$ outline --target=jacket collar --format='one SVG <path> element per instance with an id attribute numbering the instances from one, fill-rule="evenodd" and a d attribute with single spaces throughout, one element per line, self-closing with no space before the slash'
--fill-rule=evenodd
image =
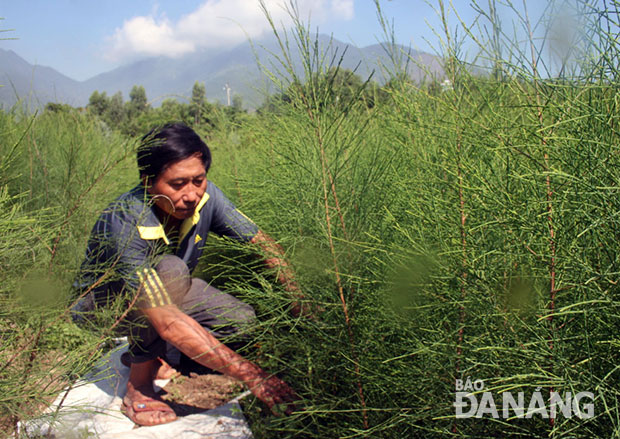
<path id="1" fill-rule="evenodd" d="M 146 191 L 143 186 L 139 185 L 135 190 L 135 196 L 140 197 L 143 201 L 143 206 L 148 208 L 143 208 L 143 213 L 137 223 L 136 227 L 141 238 L 145 240 L 153 240 L 162 239 L 169 246 L 170 241 L 166 235 L 164 228 L 155 213 L 151 197 Z M 192 216 L 186 219 L 181 223 L 180 230 L 180 237 L 179 242 L 182 242 L 185 237 L 189 232 L 200 220 L 200 212 L 210 197 L 210 195 L 205 191 Z"/>

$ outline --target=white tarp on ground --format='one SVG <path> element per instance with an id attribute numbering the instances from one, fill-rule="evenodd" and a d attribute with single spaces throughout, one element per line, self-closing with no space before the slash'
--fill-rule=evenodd
<path id="1" fill-rule="evenodd" d="M 129 369 L 121 364 L 120 357 L 126 349 L 126 345 L 106 356 L 88 379 L 77 383 L 67 392 L 62 392 L 43 416 L 22 426 L 20 430 L 28 437 L 77 438 L 128 439 L 139 438 L 158 439 L 163 438 L 186 439 L 208 438 L 227 439 L 243 439 L 253 437 L 236 399 L 217 408 L 200 413 L 181 417 L 171 423 L 155 426 L 134 428 L 134 423 L 119 411 L 126 388 L 129 373 Z"/>

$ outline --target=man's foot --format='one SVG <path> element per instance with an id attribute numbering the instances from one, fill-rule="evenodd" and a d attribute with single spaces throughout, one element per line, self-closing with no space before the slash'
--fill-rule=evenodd
<path id="1" fill-rule="evenodd" d="M 150 389 L 143 387 L 139 388 L 135 388 L 130 384 L 128 384 L 127 391 L 122 404 L 121 411 L 136 424 L 143 426 L 149 426 L 163 424 L 171 422 L 177 419 L 177 417 L 173 410 L 157 395 Z"/>

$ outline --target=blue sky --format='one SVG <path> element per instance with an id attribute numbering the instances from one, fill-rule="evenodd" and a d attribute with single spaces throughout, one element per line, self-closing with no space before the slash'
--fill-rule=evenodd
<path id="1" fill-rule="evenodd" d="M 12 31 L 2 33 L 2 37 L 12 37 L 18 39 L 0 41 L 0 48 L 13 50 L 32 64 L 49 66 L 74 79 L 82 80 L 132 61 L 149 56 L 180 56 L 203 48 L 232 47 L 244 41 L 246 33 L 255 38 L 267 31 L 267 21 L 257 5 L 257 0 L 0 0 L 0 29 Z M 370 45 L 384 39 L 373 0 L 297 0 L 302 17 L 309 17 L 313 27 L 340 40 L 360 46 Z M 393 23 L 397 42 L 430 52 L 439 46 L 438 38 L 432 32 L 431 27 L 439 28 L 440 23 L 435 10 L 438 1 L 412 0 L 379 0 L 384 14 Z M 473 23 L 476 16 L 469 0 L 452 0 L 454 10 L 465 23 Z M 288 16 L 281 6 L 283 0 L 263 0 L 277 22 L 287 24 Z M 539 16 L 545 0 L 529 1 L 528 6 L 533 17 Z M 450 22 L 455 25 L 459 22 L 453 10 L 450 14 Z M 487 6 L 487 0 L 481 0 L 480 4 Z"/>

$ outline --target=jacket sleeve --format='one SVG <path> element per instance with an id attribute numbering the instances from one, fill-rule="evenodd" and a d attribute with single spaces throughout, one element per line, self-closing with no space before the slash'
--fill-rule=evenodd
<path id="1" fill-rule="evenodd" d="M 210 230 L 220 236 L 225 236 L 243 242 L 249 242 L 258 232 L 258 226 L 234 206 L 234 205 L 223 193 L 220 189 L 213 185 L 211 197 L 213 204 L 213 213 Z"/>
<path id="2" fill-rule="evenodd" d="M 107 286 L 103 289 L 107 295 L 126 294 L 126 300 L 130 302 L 136 299 L 135 303 L 138 308 L 147 308 L 169 304 L 170 300 L 154 268 L 158 261 L 158 255 L 162 253 L 160 246 L 164 244 L 162 240 L 146 240 L 141 238 L 137 223 L 136 218 L 117 210 L 104 212 L 97 222 L 91 235 L 87 252 L 87 261 L 92 273 L 91 282 L 99 280 L 101 284 Z M 106 301 L 115 298 L 106 296 Z"/>

